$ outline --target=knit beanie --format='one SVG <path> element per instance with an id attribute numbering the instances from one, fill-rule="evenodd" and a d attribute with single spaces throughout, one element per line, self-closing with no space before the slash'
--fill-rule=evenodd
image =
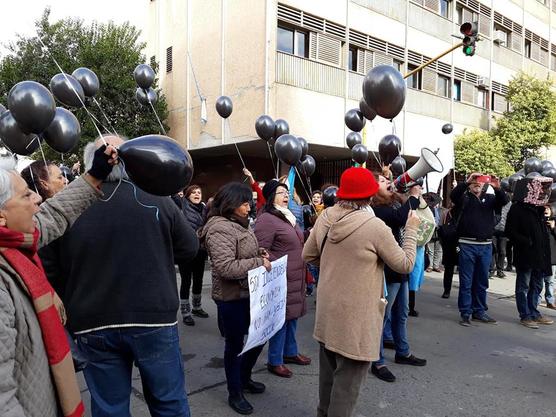
<path id="1" fill-rule="evenodd" d="M 360 167 L 353 167 L 344 171 L 340 179 L 340 186 L 337 193 L 337 198 L 343 200 L 357 200 L 369 198 L 375 194 L 378 190 L 379 186 L 373 175 L 368 169 Z"/>

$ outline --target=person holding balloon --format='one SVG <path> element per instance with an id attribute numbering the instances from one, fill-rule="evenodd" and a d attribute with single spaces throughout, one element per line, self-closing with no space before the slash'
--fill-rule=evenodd
<path id="1" fill-rule="evenodd" d="M 290 363 L 300 365 L 307 365 L 311 364 L 311 359 L 299 353 L 296 338 L 297 320 L 306 313 L 306 267 L 302 257 L 304 238 L 303 232 L 297 223 L 297 219 L 288 208 L 289 198 L 289 190 L 287 185 L 275 179 L 267 182 L 263 188 L 263 193 L 266 201 L 262 214 L 258 216 L 255 227 L 255 234 L 261 248 L 265 248 L 268 252 L 272 261 L 287 255 L 287 287 L 286 320 L 284 326 L 269 340 L 268 362 L 267 369 L 277 376 L 289 378 L 294 374 L 285 364 Z"/>

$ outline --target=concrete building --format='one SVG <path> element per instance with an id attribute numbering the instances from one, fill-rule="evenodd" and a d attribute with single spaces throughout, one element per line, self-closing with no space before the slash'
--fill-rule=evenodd
<path id="1" fill-rule="evenodd" d="M 310 145 L 309 153 L 317 159 L 317 171 L 312 181 L 317 185 L 336 181 L 341 170 L 350 165 L 350 152 L 344 143 L 347 132 L 343 117 L 347 110 L 358 107 L 364 74 L 375 65 L 389 64 L 405 73 L 459 42 L 459 25 L 466 21 L 478 21 L 481 38 L 474 57 L 466 57 L 459 48 L 418 74 L 407 79 L 408 88 L 404 109 L 392 122 L 378 117 L 364 128 L 364 140 L 370 151 L 376 151 L 380 137 L 394 132 L 403 142 L 402 154 L 410 161 L 416 161 L 422 147 L 438 149 L 445 172 L 428 176 L 431 190 L 435 190 L 441 179 L 453 166 L 453 137 L 465 129 L 476 128 L 488 129 L 507 107 L 505 97 L 509 80 L 521 70 L 543 79 L 556 76 L 556 1 L 540 0 L 182 0 L 150 0 L 146 55 L 159 64 L 160 83 L 169 103 L 171 136 L 188 147 L 195 161 L 197 182 L 211 189 L 231 179 L 241 179 L 241 164 L 234 143 L 238 145 L 245 162 L 261 180 L 273 177 L 273 170 L 266 143 L 256 136 L 254 124 L 257 117 L 264 114 L 288 120 L 292 134 L 306 138 Z M 214 110 L 215 99 L 221 95 L 231 96 L 235 110 L 225 123 Z M 449 121 L 455 128 L 451 135 L 443 135 L 440 128 Z"/>

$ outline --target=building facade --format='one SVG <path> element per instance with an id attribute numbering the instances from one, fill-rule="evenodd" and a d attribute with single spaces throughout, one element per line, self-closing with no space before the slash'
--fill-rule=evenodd
<path id="1" fill-rule="evenodd" d="M 392 121 L 378 117 L 363 130 L 364 141 L 370 151 L 376 151 L 380 137 L 394 132 L 403 142 L 402 154 L 410 161 L 418 159 L 422 146 L 437 150 L 445 172 L 429 175 L 430 187 L 435 190 L 441 179 L 453 166 L 453 136 L 469 128 L 489 129 L 507 107 L 505 97 L 510 79 L 520 70 L 545 80 L 556 75 L 556 1 L 527 0 L 325 0 L 151 0 L 149 4 L 149 18 L 146 55 L 159 64 L 160 85 L 169 102 L 171 135 L 189 149 L 195 161 L 197 182 L 212 187 L 241 176 L 241 162 L 233 143 L 237 143 L 244 161 L 262 179 L 274 176 L 267 144 L 256 136 L 254 122 L 262 114 L 287 120 L 292 134 L 306 138 L 311 146 L 309 151 L 317 160 L 316 184 L 335 181 L 340 171 L 350 164 L 345 138 L 349 131 L 343 122 L 346 110 L 358 107 L 364 75 L 374 66 L 382 64 L 392 65 L 404 74 L 459 42 L 459 26 L 466 21 L 478 21 L 480 37 L 475 56 L 465 56 L 459 48 L 407 80 L 407 95 L 403 111 Z M 214 109 L 215 99 L 221 95 L 230 96 L 235 106 L 231 117 L 223 122 Z M 454 133 L 445 136 L 440 129 L 446 123 L 453 123 Z"/>

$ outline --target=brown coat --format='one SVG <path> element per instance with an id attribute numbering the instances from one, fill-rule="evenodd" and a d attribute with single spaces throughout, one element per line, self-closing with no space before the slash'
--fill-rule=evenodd
<path id="1" fill-rule="evenodd" d="M 413 268 L 415 261 L 416 239 L 416 228 L 406 227 L 403 248 L 400 248 L 388 226 L 371 212 L 366 210 L 359 210 L 351 212 L 336 205 L 324 211 L 317 221 L 303 250 L 304 259 L 311 264 L 320 265 L 320 273 L 318 289 L 314 337 L 328 349 L 353 360 L 372 361 L 378 359 L 386 302 L 383 298 L 384 276 L 384 262 L 398 273 L 409 273 Z M 326 233 L 330 227 L 327 240 L 321 255 L 321 246 Z"/>
<path id="2" fill-rule="evenodd" d="M 271 262 L 288 254 L 287 268 L 287 291 L 286 320 L 290 320 L 298 318 L 306 314 L 306 266 L 302 258 L 302 254 L 304 238 L 303 233 L 297 225 L 294 227 L 288 222 L 270 213 L 264 213 L 257 217 L 255 228 L 255 234 L 261 248 L 265 248 L 269 253 Z"/>
<path id="3" fill-rule="evenodd" d="M 263 259 L 259 254 L 259 248 L 256 237 L 250 228 L 246 228 L 237 223 L 220 216 L 215 216 L 210 218 L 206 224 L 201 230 L 200 237 L 205 246 L 210 257 L 212 272 L 212 299 L 222 301 L 228 301 L 249 298 L 249 288 L 247 278 L 248 271 L 263 265 Z"/>

